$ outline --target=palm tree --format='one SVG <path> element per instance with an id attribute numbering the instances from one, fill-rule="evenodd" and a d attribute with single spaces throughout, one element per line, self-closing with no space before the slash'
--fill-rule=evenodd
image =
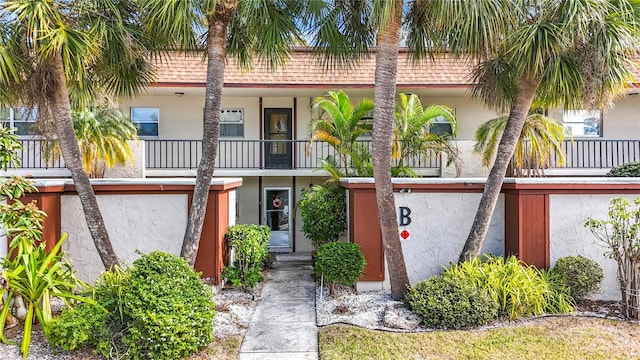
<path id="1" fill-rule="evenodd" d="M 267 62 L 270 66 L 275 67 L 282 64 L 288 59 L 291 46 L 302 41 L 295 18 L 304 3 L 296 0 L 287 1 L 237 0 L 208 0 L 200 1 L 178 0 L 138 0 L 141 17 L 146 34 L 155 40 L 159 48 L 185 51 L 202 50 L 206 52 L 207 68 L 204 115 L 202 158 L 198 167 L 192 203 L 182 247 L 181 254 L 191 265 L 195 263 L 217 151 L 220 122 L 221 102 L 224 79 L 224 71 L 227 54 L 237 57 L 243 67 L 251 67 L 254 57 Z"/>
<path id="2" fill-rule="evenodd" d="M 134 22 L 126 19 L 135 12 L 132 2 L 127 0 L 110 0 L 96 1 L 6 0 L 0 4 L 0 105 L 18 105 L 38 107 L 39 122 L 49 122 L 54 128 L 66 166 L 70 171 L 82 205 L 88 227 L 104 266 L 108 269 L 119 261 L 113 249 L 89 179 L 83 168 L 82 158 L 72 123 L 71 109 L 88 105 L 99 92 L 122 96 L 134 95 L 152 80 L 152 72 L 145 59 L 146 52 Z"/>
<path id="3" fill-rule="evenodd" d="M 393 133 L 394 106 L 396 94 L 397 63 L 401 29 L 406 36 L 406 43 L 409 51 L 418 59 L 426 57 L 426 52 L 433 49 L 430 41 L 421 41 L 431 30 L 422 23 L 422 11 L 428 2 L 420 1 L 378 0 L 346 1 L 327 0 L 309 2 L 304 23 L 310 30 L 309 42 L 322 56 L 322 61 L 326 67 L 348 67 L 362 59 L 371 56 L 370 50 L 374 47 L 376 59 L 374 99 L 372 153 L 377 206 L 385 255 L 389 269 L 392 297 L 397 300 L 402 298 L 408 286 L 409 282 L 398 233 L 398 225 L 391 179 L 391 161 Z"/>
<path id="4" fill-rule="evenodd" d="M 392 170 L 392 175 L 397 176 L 404 173 L 410 176 L 416 176 L 414 172 L 406 166 L 405 161 L 413 158 L 430 156 L 432 153 L 440 157 L 445 154 L 447 158 L 447 166 L 454 164 L 459 175 L 461 168 L 461 160 L 457 149 L 450 144 L 449 140 L 457 135 L 457 123 L 452 108 L 440 105 L 433 105 L 423 108 L 418 96 L 414 94 L 409 95 L 400 94 L 400 99 L 395 108 L 395 120 L 393 133 L 392 154 L 392 159 L 396 160 L 396 165 Z M 430 131 L 437 120 L 443 120 L 451 126 L 451 133 L 437 134 Z"/>
<path id="5" fill-rule="evenodd" d="M 318 118 L 313 120 L 311 124 L 311 130 L 310 144 L 316 141 L 324 141 L 333 147 L 340 158 L 340 165 L 344 172 L 343 174 L 338 168 L 329 172 L 337 176 L 350 176 L 351 163 L 353 161 L 357 176 L 363 176 L 361 171 L 363 159 L 366 160 L 366 151 L 357 142 L 358 138 L 372 130 L 372 126 L 364 121 L 372 112 L 374 108 L 373 100 L 363 99 L 355 108 L 351 102 L 348 96 L 342 89 L 338 91 L 329 91 L 326 97 L 317 97 L 312 104 L 312 110 L 318 111 Z M 324 160 L 325 167 L 331 164 L 331 160 Z"/>
<path id="6" fill-rule="evenodd" d="M 455 54 L 472 57 L 477 61 L 473 77 L 475 85 L 472 94 L 496 111 L 509 114 L 503 135 L 497 150 L 496 159 L 488 177 L 476 216 L 460 257 L 461 261 L 479 255 L 504 178 L 533 101 L 536 96 L 541 106 L 574 109 L 585 107 L 602 107 L 608 105 L 612 97 L 622 94 L 625 84 L 633 78 L 626 66 L 632 63 L 631 57 L 638 38 L 638 22 L 640 5 L 637 0 L 602 1 L 596 0 L 572 1 L 489 0 L 461 1 L 440 0 L 426 3 L 427 10 L 415 14 L 426 30 L 436 35 L 428 40 L 439 39 Z M 432 43 L 423 41 L 426 47 Z"/>
<path id="7" fill-rule="evenodd" d="M 116 109 L 103 106 L 98 106 L 72 111 L 73 124 L 82 157 L 84 171 L 92 178 L 99 178 L 104 177 L 105 168 L 111 168 L 117 165 L 124 165 L 131 157 L 131 150 L 127 141 L 138 139 L 136 125 L 124 114 Z M 57 140 L 48 138 L 45 133 L 45 142 L 43 146 L 43 156 L 48 162 L 58 158 L 60 153 L 60 146 Z"/>
<path id="8" fill-rule="evenodd" d="M 544 169 L 550 166 L 551 155 L 555 153 L 557 161 L 556 166 L 563 166 L 565 155 L 562 145 L 566 135 L 571 138 L 571 134 L 562 123 L 546 116 L 539 111 L 531 111 L 526 119 L 515 149 L 514 154 L 507 168 L 506 175 L 510 177 L 544 176 Z M 495 155 L 499 141 L 507 124 L 508 116 L 501 116 L 486 122 L 479 127 L 475 134 L 476 145 L 474 147 L 474 151 L 481 154 L 484 167 L 490 167 Z"/>

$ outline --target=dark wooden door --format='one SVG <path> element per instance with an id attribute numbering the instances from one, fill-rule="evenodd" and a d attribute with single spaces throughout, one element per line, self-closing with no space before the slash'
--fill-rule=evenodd
<path id="1" fill-rule="evenodd" d="M 264 126 L 265 152 L 265 168 L 270 169 L 292 169 L 292 110 L 289 108 L 266 108 L 264 111 Z"/>

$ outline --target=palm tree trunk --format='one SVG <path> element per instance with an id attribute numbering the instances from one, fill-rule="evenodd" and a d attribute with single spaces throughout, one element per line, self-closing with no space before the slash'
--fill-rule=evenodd
<path id="1" fill-rule="evenodd" d="M 227 27 L 238 1 L 222 1 L 217 4 L 215 14 L 209 18 L 209 29 L 207 43 L 208 57 L 203 132 L 203 143 L 202 158 L 198 167 L 191 207 L 181 251 L 181 257 L 185 258 L 192 267 L 195 263 L 198 249 L 208 200 L 210 185 L 214 170 L 219 135 L 222 91 L 224 82 L 224 72 L 225 64 Z"/>
<path id="2" fill-rule="evenodd" d="M 49 110 L 55 124 L 56 134 L 64 161 L 70 172 L 84 212 L 87 225 L 105 269 L 109 269 L 119 263 L 117 256 L 113 248 L 107 231 L 91 184 L 88 176 L 84 170 L 78 143 L 72 121 L 68 90 L 66 86 L 66 79 L 61 56 L 57 54 L 52 60 L 52 66 L 54 81 Z"/>
<path id="3" fill-rule="evenodd" d="M 458 262 L 461 262 L 476 257 L 479 255 L 500 193 L 507 169 L 513 156 L 518 140 L 523 128 L 525 121 L 536 91 L 537 86 L 534 82 L 526 81 L 519 81 L 518 86 L 518 93 L 514 102 L 511 108 L 508 120 L 498 148 L 494 164 L 487 179 L 479 206 L 471 229 Z"/>
<path id="4" fill-rule="evenodd" d="M 377 206 L 384 250 L 389 270 L 392 297 L 397 300 L 401 300 L 408 288 L 409 282 L 398 232 L 398 225 L 391 178 L 391 168 L 390 164 L 393 134 L 394 105 L 396 92 L 396 84 L 399 34 L 402 12 L 402 1 L 396 1 L 389 23 L 383 30 L 379 37 L 376 59 L 374 101 L 376 105 L 374 111 L 373 142 L 372 154 Z"/>

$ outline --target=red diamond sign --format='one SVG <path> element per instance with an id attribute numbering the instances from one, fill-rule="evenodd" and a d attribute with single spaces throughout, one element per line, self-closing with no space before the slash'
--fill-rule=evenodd
<path id="1" fill-rule="evenodd" d="M 402 230 L 400 234 L 401 238 L 405 240 L 409 238 L 410 234 L 405 228 L 404 230 Z"/>

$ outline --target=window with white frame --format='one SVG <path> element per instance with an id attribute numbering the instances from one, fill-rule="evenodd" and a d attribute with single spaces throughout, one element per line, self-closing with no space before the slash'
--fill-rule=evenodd
<path id="1" fill-rule="evenodd" d="M 38 114 L 37 109 L 26 107 L 14 107 L 12 108 L 0 108 L 0 121 L 4 127 L 12 128 L 16 128 L 15 134 L 20 135 L 32 135 L 33 133 L 31 128 L 35 123 Z"/>
<path id="2" fill-rule="evenodd" d="M 235 108 L 224 108 L 221 110 L 220 125 L 220 137 L 244 137 L 244 122 L 243 109 Z"/>
<path id="3" fill-rule="evenodd" d="M 138 125 L 138 136 L 143 137 L 157 137 L 159 133 L 158 134 L 159 122 L 159 108 L 145 107 L 131 107 L 131 121 Z"/>
<path id="4" fill-rule="evenodd" d="M 563 124 L 574 137 L 598 137 L 602 136 L 602 118 L 603 120 L 602 112 L 598 110 L 571 110 L 569 111 L 564 111 L 563 116 Z"/>
<path id="5" fill-rule="evenodd" d="M 453 135 L 453 126 L 451 122 L 446 118 L 441 115 L 436 117 L 435 117 L 429 128 L 429 132 L 436 135 L 449 135 L 449 136 Z M 454 116 L 455 114 L 455 108 L 454 111 Z"/>

